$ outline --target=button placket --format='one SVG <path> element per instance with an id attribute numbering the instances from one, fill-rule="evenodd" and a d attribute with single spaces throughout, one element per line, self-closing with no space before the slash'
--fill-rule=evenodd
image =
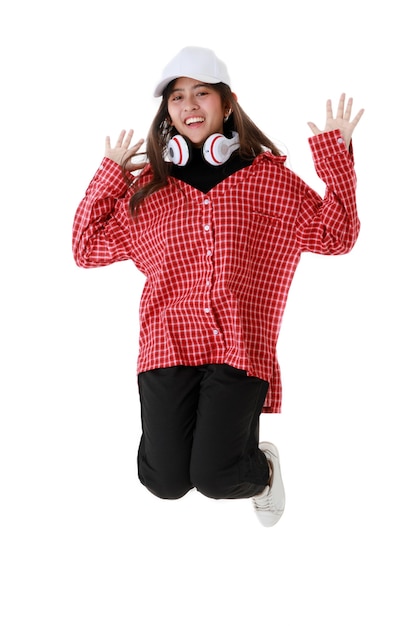
<path id="1" fill-rule="evenodd" d="M 214 319 L 211 315 L 211 290 L 213 282 L 213 275 L 214 271 L 213 260 L 214 244 L 212 228 L 212 221 L 211 204 L 209 199 L 205 198 L 203 201 L 202 227 L 204 235 L 206 247 L 207 272 L 206 277 L 206 299 L 204 307 L 204 314 L 210 318 L 209 322 L 212 326 L 213 335 L 216 336 L 220 335 L 218 328 L 216 328 Z"/>

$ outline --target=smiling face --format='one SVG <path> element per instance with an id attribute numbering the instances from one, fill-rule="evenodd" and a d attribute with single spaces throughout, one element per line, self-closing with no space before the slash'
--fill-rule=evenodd
<path id="1" fill-rule="evenodd" d="M 197 147 L 201 147 L 206 139 L 213 133 L 222 133 L 224 117 L 228 113 L 229 107 L 223 103 L 220 94 L 209 84 L 203 84 L 191 78 L 181 77 L 176 80 L 168 99 L 168 111 L 172 124 L 180 134 L 186 137 Z"/>

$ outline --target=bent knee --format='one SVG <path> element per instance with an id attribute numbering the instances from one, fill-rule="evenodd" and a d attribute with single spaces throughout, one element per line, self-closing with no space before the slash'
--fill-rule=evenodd
<path id="1" fill-rule="evenodd" d="M 217 472 L 211 472 L 209 470 L 205 471 L 193 472 L 192 481 L 194 486 L 198 492 L 207 497 L 214 499 L 222 499 L 227 497 L 227 491 L 225 488 L 220 476 Z"/>
<path id="2" fill-rule="evenodd" d="M 160 481 L 162 482 L 154 483 L 150 484 L 140 479 L 142 483 L 152 494 L 161 499 L 172 500 L 176 500 L 181 498 L 187 494 L 193 486 L 189 484 L 169 484 L 171 483 Z"/>
<path id="3" fill-rule="evenodd" d="M 153 463 L 149 463 L 146 457 L 141 452 L 139 448 L 138 461 L 138 477 L 140 481 L 152 494 L 161 499 L 174 500 L 182 498 L 192 487 L 189 475 L 188 467 L 175 467 L 172 465 L 169 469 Z"/>

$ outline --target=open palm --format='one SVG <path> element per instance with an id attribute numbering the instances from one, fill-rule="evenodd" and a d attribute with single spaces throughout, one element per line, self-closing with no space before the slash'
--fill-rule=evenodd
<path id="1" fill-rule="evenodd" d="M 339 100 L 336 116 L 333 115 L 333 109 L 331 100 L 328 100 L 326 104 L 326 121 L 324 130 L 320 130 L 314 123 L 308 122 L 309 127 L 315 135 L 334 130 L 340 130 L 341 133 L 347 146 L 349 146 L 352 136 L 354 130 L 361 118 L 364 112 L 364 108 L 360 110 L 355 117 L 351 121 L 353 99 L 349 98 L 345 107 L 345 94 L 342 94 Z"/>

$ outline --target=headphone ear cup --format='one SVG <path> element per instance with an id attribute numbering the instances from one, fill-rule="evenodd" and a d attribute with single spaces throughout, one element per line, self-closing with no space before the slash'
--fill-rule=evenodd
<path id="1" fill-rule="evenodd" d="M 189 143 L 187 139 L 180 135 L 174 135 L 169 141 L 167 145 L 167 152 L 169 160 L 176 165 L 180 166 L 184 166 L 189 161 L 190 157 L 190 150 Z"/>
<path id="2" fill-rule="evenodd" d="M 203 146 L 203 155 L 206 161 L 212 165 L 218 166 L 226 162 L 230 156 L 239 146 L 239 140 L 238 133 L 234 131 L 230 139 L 219 133 L 216 133 L 208 137 Z"/>

